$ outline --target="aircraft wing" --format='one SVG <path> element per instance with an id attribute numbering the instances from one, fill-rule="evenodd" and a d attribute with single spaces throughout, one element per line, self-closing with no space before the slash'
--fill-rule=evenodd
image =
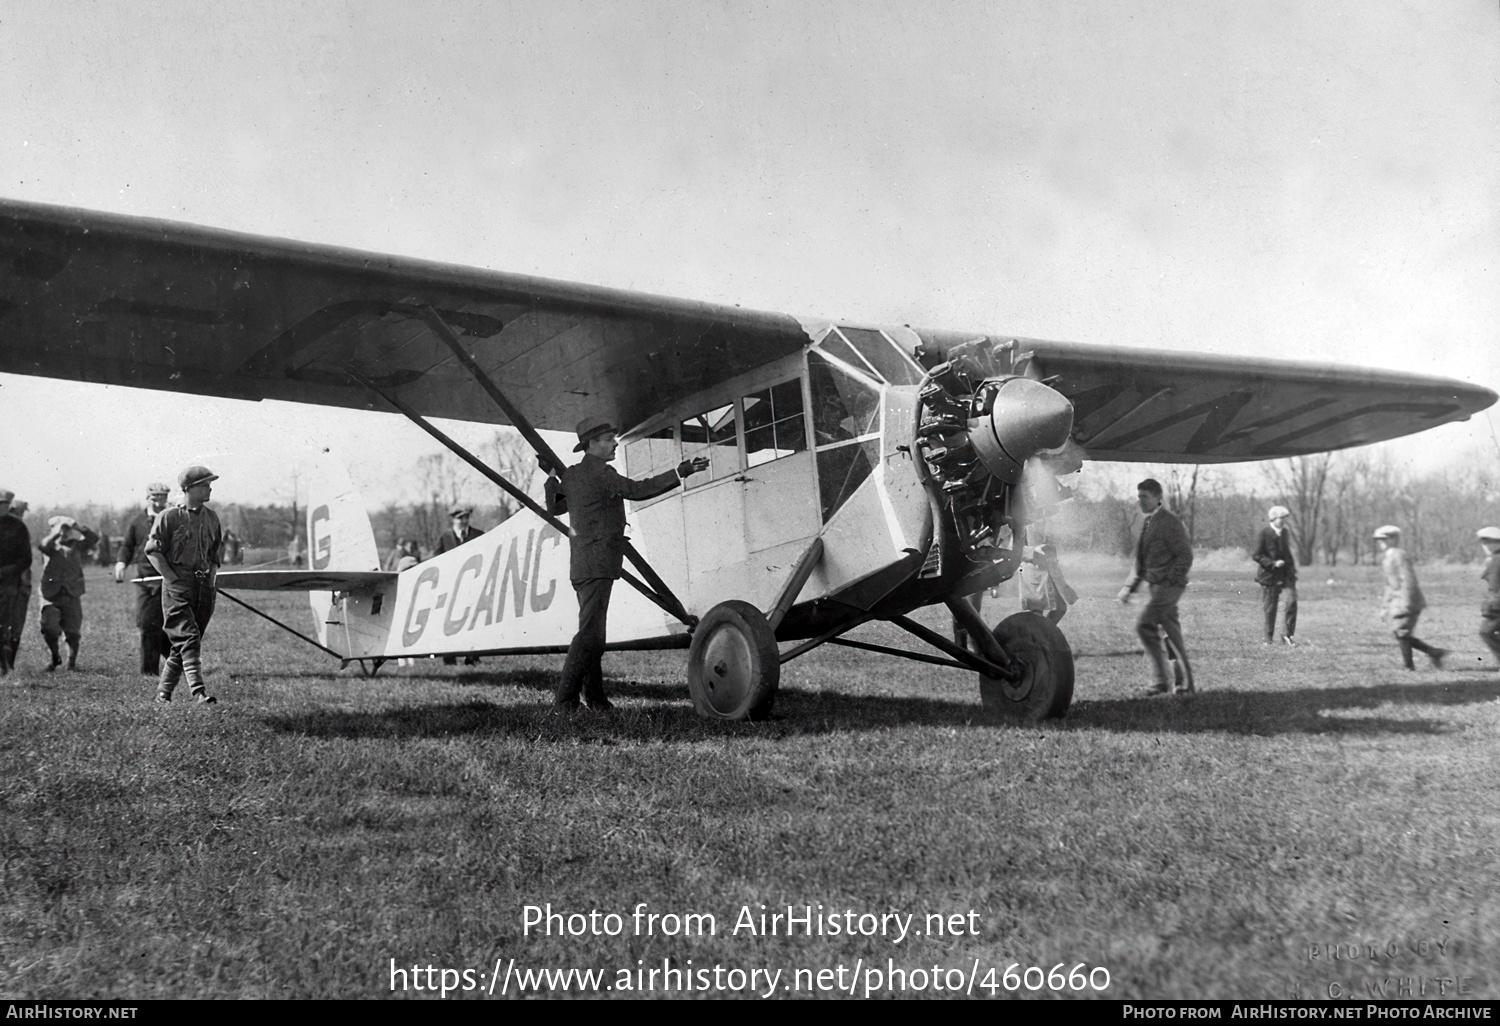
<path id="1" fill-rule="evenodd" d="M 521 412 L 540 428 L 570 431 L 584 415 L 599 413 L 625 429 L 676 401 L 773 359 L 798 351 L 809 339 L 793 317 L 239 234 L 168 222 L 0 200 L 0 371 L 256 400 L 268 398 L 345 407 L 387 409 L 383 401 L 348 377 L 351 367 L 425 415 L 502 424 L 506 419 L 419 316 L 418 306 L 432 305 Z"/>
<path id="2" fill-rule="evenodd" d="M 1134 462 L 1216 463 L 1281 458 L 1377 442 L 1465 419 L 1497 401 L 1491 389 L 1449 378 L 1289 361 L 1220 357 L 1189 353 L 1043 341 L 1017 341 L 1017 365 L 1063 394 L 1074 406 L 1073 437 L 1092 459 Z"/>
<path id="3" fill-rule="evenodd" d="M 795 317 L 245 235 L 174 223 L 0 200 L 0 371 L 257 400 L 267 398 L 347 407 L 385 409 L 385 402 L 349 376 L 356 371 L 424 415 L 502 424 L 506 419 L 419 315 L 421 306 L 432 306 L 522 413 L 541 429 L 569 430 L 585 415 L 597 413 L 628 429 L 685 397 L 802 348 L 812 339 Z M 1017 340 L 1017 356 L 1075 405 L 1074 436 L 1094 459 L 1209 463 L 1274 458 L 1379 441 L 1464 418 L 1496 401 L 1490 390 L 1446 378 L 1059 342 Z M 897 328 L 885 334 L 908 343 L 954 335 Z"/>

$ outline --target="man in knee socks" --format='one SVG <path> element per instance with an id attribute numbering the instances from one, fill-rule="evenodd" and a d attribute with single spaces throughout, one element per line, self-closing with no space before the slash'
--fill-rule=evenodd
<path id="1" fill-rule="evenodd" d="M 156 518 L 145 548 L 152 564 L 162 576 L 163 621 L 172 648 L 161 673 L 157 702 L 169 702 L 180 679 L 186 678 L 194 701 L 211 704 L 217 700 L 207 693 L 201 666 L 201 644 L 203 633 L 214 610 L 216 575 L 221 561 L 223 533 L 216 514 L 204 504 L 211 496 L 211 482 L 218 478 L 204 466 L 190 466 L 178 476 L 185 502 L 165 508 Z"/>

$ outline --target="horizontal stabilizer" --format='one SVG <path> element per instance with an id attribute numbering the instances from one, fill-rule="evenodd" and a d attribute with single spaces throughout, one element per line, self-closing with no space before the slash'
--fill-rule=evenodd
<path id="1" fill-rule="evenodd" d="M 244 570 L 240 571 L 221 571 L 217 576 L 217 588 L 229 590 L 298 591 L 363 592 L 374 591 L 384 585 L 394 585 L 399 575 L 395 572 L 367 571 L 269 570 Z"/>

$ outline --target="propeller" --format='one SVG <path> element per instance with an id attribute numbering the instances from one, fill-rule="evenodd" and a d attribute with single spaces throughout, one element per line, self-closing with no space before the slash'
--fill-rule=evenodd
<path id="1" fill-rule="evenodd" d="M 965 553 L 973 560 L 994 560 L 1016 545 L 1015 538 L 1027 524 L 1045 515 L 1072 495 L 1072 489 L 1057 480 L 1081 469 L 1084 451 L 1071 437 L 1074 410 L 1068 399 L 1042 381 L 1013 372 L 1009 350 L 1013 343 L 978 340 L 952 348 L 941 363 L 934 360 L 919 392 L 921 408 L 916 440 L 942 504 L 952 517 Z"/>

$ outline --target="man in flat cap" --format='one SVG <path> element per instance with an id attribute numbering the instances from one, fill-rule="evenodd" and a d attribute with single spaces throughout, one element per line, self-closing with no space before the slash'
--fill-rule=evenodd
<path id="1" fill-rule="evenodd" d="M 466 506 L 456 505 L 449 509 L 450 528 L 444 532 L 438 541 L 433 555 L 440 555 L 474 539 L 481 537 L 484 532 L 471 526 L 472 509 Z"/>
<path id="2" fill-rule="evenodd" d="M 1297 620 L 1297 572 L 1290 533 L 1286 525 L 1291 513 L 1286 506 L 1276 505 L 1267 510 L 1268 524 L 1260 533 L 1257 547 L 1251 558 L 1259 567 L 1255 580 L 1261 586 L 1264 621 L 1264 645 L 1274 644 L 1277 609 L 1281 596 L 1285 593 L 1283 641 L 1293 647 Z"/>
<path id="3" fill-rule="evenodd" d="M 455 505 L 449 509 L 450 528 L 443 532 L 434 550 L 434 556 L 440 555 L 472 540 L 481 537 L 483 532 L 471 526 L 472 508 L 460 505 Z M 472 655 L 464 656 L 464 665 L 477 665 L 480 661 L 479 657 Z M 457 665 L 457 657 L 448 654 L 442 660 L 445 665 Z"/>
<path id="4" fill-rule="evenodd" d="M 82 596 L 85 592 L 83 565 L 85 555 L 100 540 L 97 533 L 68 516 L 54 516 L 48 520 L 49 531 L 38 545 L 44 557 L 41 586 L 40 629 L 51 656 L 48 672 L 55 671 L 62 663 L 58 639 L 65 638 L 69 653 L 67 663 L 69 670 L 75 670 L 81 640 Z"/>
<path id="5" fill-rule="evenodd" d="M 208 704 L 217 700 L 207 693 L 201 666 L 201 641 L 215 607 L 217 570 L 221 564 L 223 532 L 217 516 L 206 504 L 211 495 L 211 483 L 219 478 L 206 467 L 194 465 L 181 471 L 177 480 L 184 497 L 184 503 L 165 507 L 156 517 L 145 545 L 149 561 L 163 579 L 161 596 L 165 631 L 171 647 L 161 673 L 156 701 L 169 702 L 179 681 L 186 676 L 193 701 Z"/>
<path id="6" fill-rule="evenodd" d="M 556 695 L 556 705 L 563 710 L 577 710 L 581 696 L 591 709 L 607 710 L 612 707 L 603 690 L 601 659 L 606 643 L 607 613 L 613 582 L 621 576 L 625 543 L 625 499 L 640 501 L 669 492 L 683 479 L 708 467 L 708 459 L 703 456 L 681 462 L 676 469 L 639 481 L 628 479 L 609 466 L 618 448 L 615 427 L 604 417 L 589 417 L 577 424 L 578 443 L 574 451 L 586 453 L 580 462 L 564 470 L 558 483 L 550 489 L 554 512 L 568 511 L 573 536 L 570 542 L 570 578 L 579 602 L 579 628 L 571 642 Z"/>
<path id="7" fill-rule="evenodd" d="M 1128 603 L 1132 594 L 1143 581 L 1148 584 L 1149 598 L 1137 621 L 1137 633 L 1152 663 L 1156 683 L 1146 691 L 1150 695 L 1177 693 L 1190 696 L 1196 690 L 1191 668 L 1186 655 L 1177 606 L 1187 584 L 1193 557 L 1191 541 L 1183 524 L 1163 503 L 1163 489 L 1159 482 L 1149 478 L 1139 483 L 1137 495 L 1139 508 L 1145 516 L 1137 542 L 1133 574 L 1116 598 L 1123 604 Z M 1178 668 L 1171 667 L 1162 640 L 1163 633 L 1174 651 Z"/>
<path id="8" fill-rule="evenodd" d="M 16 654 L 29 603 L 33 555 L 29 532 L 19 515 L 12 515 L 14 492 L 0 488 L 0 675 L 8 674 L 14 667 Z"/>
<path id="9" fill-rule="evenodd" d="M 147 578 L 154 578 L 158 575 L 146 552 L 146 546 L 155 519 L 166 507 L 170 489 L 166 484 L 157 482 L 148 486 L 145 505 L 134 516 L 128 525 L 114 568 L 115 582 L 124 581 L 127 567 L 135 564 L 136 622 L 139 634 L 140 673 L 154 677 L 159 676 L 161 659 L 170 651 L 170 642 L 165 633 L 160 581 L 142 582 Z"/>
<path id="10" fill-rule="evenodd" d="M 1401 545 L 1401 529 L 1394 525 L 1385 525 L 1374 531 L 1374 538 L 1382 552 L 1382 569 L 1384 577 L 1383 614 L 1391 626 L 1400 647 L 1404 669 L 1414 670 L 1412 650 L 1421 651 L 1427 655 L 1434 668 L 1441 668 L 1447 650 L 1426 644 L 1413 634 L 1425 601 L 1410 560 Z"/>
<path id="11" fill-rule="evenodd" d="M 1478 530 L 1477 536 L 1487 554 L 1487 560 L 1481 576 L 1487 587 L 1481 610 L 1480 637 L 1496 658 L 1500 661 L 1500 527 L 1491 526 Z"/>

